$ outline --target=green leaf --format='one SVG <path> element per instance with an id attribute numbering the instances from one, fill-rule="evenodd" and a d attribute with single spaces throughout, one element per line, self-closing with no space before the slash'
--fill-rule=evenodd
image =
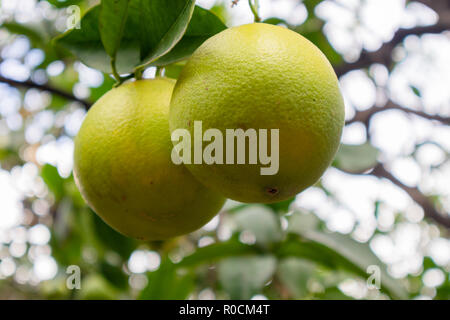
<path id="1" fill-rule="evenodd" d="M 272 278 L 276 268 L 276 259 L 272 256 L 258 256 L 236 257 L 228 258 L 220 262 L 218 266 L 218 276 L 220 283 L 231 299 L 249 299 L 254 295 L 260 293 L 265 284 Z"/>
<path id="2" fill-rule="evenodd" d="M 223 22 L 225 23 L 230 20 L 230 13 L 228 9 L 228 5 L 227 3 L 222 1 L 223 2 L 216 2 L 210 10 L 213 13 Z"/>
<path id="3" fill-rule="evenodd" d="M 270 17 L 272 18 L 268 18 L 262 21 L 264 23 L 276 25 L 283 24 L 288 25 L 288 23 L 283 19 L 276 17 Z"/>
<path id="4" fill-rule="evenodd" d="M 49 164 L 46 164 L 42 167 L 41 172 L 41 176 L 46 184 L 50 191 L 55 195 L 56 199 L 61 199 L 64 193 L 64 180 L 59 174 L 56 167 L 53 166 Z"/>
<path id="5" fill-rule="evenodd" d="M 293 255 L 304 258 L 305 257 L 318 262 L 332 269 L 336 268 L 352 272 L 364 278 L 368 278 L 367 269 L 370 265 L 379 267 L 381 274 L 381 284 L 382 290 L 386 291 L 394 298 L 404 299 L 409 296 L 403 285 L 400 281 L 393 278 L 387 273 L 386 267 L 372 251 L 367 243 L 360 243 L 346 235 L 335 233 L 327 233 L 317 230 L 313 226 L 313 220 L 316 219 L 312 214 L 306 214 L 294 213 L 289 220 L 289 224 L 293 226 L 287 231 L 301 235 L 301 241 L 295 240 L 287 241 L 279 252 L 283 256 L 289 256 Z"/>
<path id="6" fill-rule="evenodd" d="M 84 0 L 45 0 L 57 8 L 62 8 L 67 7 L 73 5 L 75 5 L 83 1 Z"/>
<path id="7" fill-rule="evenodd" d="M 410 87 L 413 92 L 416 96 L 420 98 L 422 97 L 422 93 L 421 93 L 420 89 L 419 89 L 416 87 L 412 85 L 410 85 Z"/>
<path id="8" fill-rule="evenodd" d="M 87 65 L 107 73 L 112 73 L 110 56 L 116 55 L 116 65 L 118 73 L 131 73 L 137 67 L 147 66 L 151 63 L 155 65 L 166 65 L 179 60 L 187 58 L 200 44 L 212 35 L 223 30 L 225 26 L 215 15 L 204 9 L 195 6 L 193 0 L 173 0 L 169 7 L 166 0 L 129 0 L 127 8 L 127 17 L 122 13 L 116 16 L 114 12 L 120 7 L 125 6 L 124 0 L 116 4 L 112 3 L 103 9 L 98 5 L 88 10 L 81 20 L 79 29 L 73 29 L 55 38 L 54 43 L 69 50 L 80 60 Z M 189 22 L 194 13 L 194 19 Z"/>
<path id="9" fill-rule="evenodd" d="M 270 209 L 262 205 L 251 205 L 243 208 L 231 217 L 237 231 L 250 231 L 255 237 L 256 243 L 267 247 L 271 244 L 281 241 L 283 235 L 281 228 L 280 221 L 275 213 Z"/>
<path id="10" fill-rule="evenodd" d="M 178 270 L 172 262 L 167 257 L 162 260 L 159 269 L 148 274 L 148 284 L 141 292 L 138 299 L 145 300 L 181 300 L 186 299 L 194 287 L 194 275 L 186 270 Z"/>
<path id="11" fill-rule="evenodd" d="M 272 208 L 275 212 L 287 213 L 289 210 L 293 201 L 295 201 L 295 197 L 294 197 L 287 200 L 279 202 L 267 204 L 265 206 Z"/>
<path id="12" fill-rule="evenodd" d="M 46 300 L 61 300 L 65 299 L 65 300 L 69 299 L 70 295 L 70 291 L 66 284 L 66 277 L 58 275 L 51 280 L 42 281 L 39 285 L 40 296 L 44 296 Z"/>
<path id="13" fill-rule="evenodd" d="M 439 300 L 446 300 L 446 301 L 450 300 L 450 282 L 448 274 L 445 281 L 445 282 L 437 288 L 436 293 L 436 295 L 434 299 Z"/>
<path id="14" fill-rule="evenodd" d="M 93 68 L 95 68 L 107 73 L 111 73 L 110 59 L 103 47 L 98 26 L 100 7 L 98 4 L 86 12 L 80 22 L 80 29 L 72 29 L 59 36 L 54 39 L 55 44 L 67 49 L 73 53 L 77 58 L 85 64 Z M 118 68 L 119 72 L 126 72 L 132 70 L 138 61 L 138 48 L 137 44 L 134 48 L 127 47 L 123 45 L 120 51 L 122 53 L 120 61 L 124 61 L 123 64 L 118 63 Z"/>
<path id="15" fill-rule="evenodd" d="M 76 294 L 77 299 L 84 300 L 113 300 L 117 299 L 119 292 L 116 288 L 111 285 L 102 275 L 98 274 L 92 274 L 92 273 L 83 278 L 81 284 L 81 288 Z"/>
<path id="16" fill-rule="evenodd" d="M 73 213 L 72 211 L 68 212 L 58 208 L 58 218 L 52 228 L 52 235 L 49 243 L 52 249 L 52 255 L 60 265 L 64 265 L 66 266 L 82 262 L 82 251 L 84 243 L 82 238 L 76 229 L 78 226 L 72 217 Z M 70 230 L 68 229 L 74 227 Z"/>
<path id="17" fill-rule="evenodd" d="M 306 31 L 304 32 L 300 31 L 304 28 L 297 28 L 299 33 L 312 42 L 323 52 L 332 65 L 338 65 L 342 62 L 342 58 L 340 54 L 336 52 L 336 51 L 333 47 L 329 42 L 322 29 L 320 28 L 314 31 Z M 316 23 L 313 19 L 312 24 Z M 314 19 L 317 20 L 319 19 Z"/>
<path id="18" fill-rule="evenodd" d="M 331 288 L 327 288 L 324 292 L 317 295 L 315 296 L 318 298 L 322 300 L 353 300 L 353 298 L 346 295 L 337 287 L 329 287 Z"/>
<path id="19" fill-rule="evenodd" d="M 359 173 L 363 172 L 374 167 L 377 163 L 377 159 L 379 152 L 379 150 L 368 143 L 360 145 L 349 145 L 343 144 L 341 145 L 333 162 L 333 166 L 348 172 Z"/>
<path id="20" fill-rule="evenodd" d="M 304 212 L 299 212 L 297 211 L 292 213 L 292 215 L 288 217 L 288 225 L 287 232 L 290 233 L 298 234 L 300 235 L 309 231 L 318 229 L 320 221 L 317 217 L 311 214 Z"/>
<path id="21" fill-rule="evenodd" d="M 14 22 L 4 22 L 1 26 L 5 28 L 7 30 L 12 33 L 23 35 L 29 38 L 30 41 L 36 46 L 37 46 L 43 43 L 44 39 L 44 37 L 31 26 L 26 26 L 28 25 L 21 24 Z"/>
<path id="22" fill-rule="evenodd" d="M 122 269 L 120 264 L 118 265 L 113 265 L 106 261 L 101 261 L 100 266 L 100 271 L 101 273 L 105 278 L 107 280 L 117 288 L 121 290 L 126 290 L 128 287 L 128 275 L 124 273 Z"/>
<path id="23" fill-rule="evenodd" d="M 92 211 L 91 212 L 93 227 L 93 232 L 97 238 L 105 248 L 110 249 L 118 253 L 124 260 L 128 259 L 130 255 L 137 245 L 137 241 L 131 238 L 125 236 L 119 233 L 107 225 L 99 216 Z"/>
<path id="24" fill-rule="evenodd" d="M 99 16 L 99 29 L 102 43 L 104 48 L 109 56 L 114 59 L 117 53 L 123 36 L 125 25 L 128 15 L 128 7 L 130 0 L 113 0 L 115 1 L 102 0 L 101 2 Z"/>
<path id="25" fill-rule="evenodd" d="M 109 75 L 105 74 L 103 74 L 104 80 L 102 84 L 98 87 L 96 88 L 90 88 L 91 93 L 90 97 L 90 101 L 96 101 L 104 94 L 113 88 L 115 81 Z"/>
<path id="26" fill-rule="evenodd" d="M 328 40 L 326 36 L 323 31 L 324 22 L 318 18 L 314 14 L 314 9 L 317 4 L 322 0 L 317 1 L 305 1 L 302 3 L 306 6 L 309 13 L 307 20 L 300 25 L 288 25 L 288 29 L 289 28 L 297 32 L 309 40 L 317 46 L 325 55 L 332 65 L 337 65 L 343 62 L 341 55 L 335 50 Z"/>
<path id="27" fill-rule="evenodd" d="M 304 259 L 294 258 L 293 257 L 284 259 L 279 263 L 277 273 L 278 277 L 283 285 L 287 288 L 294 298 L 298 299 L 305 298 L 309 291 L 307 287 L 309 279 L 313 277 L 316 268 L 316 264 L 310 261 Z"/>
<path id="28" fill-rule="evenodd" d="M 305 5 L 305 6 L 309 14 L 312 15 L 314 14 L 314 10 L 317 5 L 324 0 L 305 0 L 301 2 Z"/>
<path id="29" fill-rule="evenodd" d="M 176 79 L 178 78 L 185 64 L 184 60 L 180 62 L 171 64 L 165 67 L 165 71 L 164 75 L 169 78 Z"/>
<path id="30" fill-rule="evenodd" d="M 154 62 L 152 65 L 159 66 L 164 66 L 187 58 L 205 41 L 210 37 L 226 29 L 225 25 L 216 15 L 209 11 L 198 6 L 195 6 L 192 18 L 184 35 L 180 41 L 171 51 Z"/>
<path id="31" fill-rule="evenodd" d="M 135 20 L 138 16 L 140 21 L 137 31 L 140 36 L 140 53 L 141 65 L 146 65 L 154 61 L 168 52 L 180 41 L 187 28 L 195 7 L 195 0 L 172 0 L 169 7 L 166 0 L 136 0 L 131 2 L 130 7 L 130 14 Z"/>
<path id="32" fill-rule="evenodd" d="M 226 257 L 243 255 L 253 253 L 257 253 L 259 252 L 255 247 L 240 243 L 237 239 L 232 238 L 232 239 L 226 242 L 215 243 L 205 247 L 199 248 L 192 254 L 186 257 L 180 262 L 177 265 L 177 267 L 190 267 L 202 264 L 210 263 L 221 259 Z"/>

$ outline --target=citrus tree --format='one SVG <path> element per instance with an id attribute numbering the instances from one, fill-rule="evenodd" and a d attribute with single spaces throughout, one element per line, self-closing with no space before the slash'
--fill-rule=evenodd
<path id="1" fill-rule="evenodd" d="M 449 1 L 399 1 L 397 8 L 406 22 L 394 23 L 382 38 L 370 23 L 386 13 L 373 11 L 383 5 L 375 1 L 287 0 L 235 1 L 152 0 L 86 1 L 80 0 L 2 1 L 2 13 L 0 81 L 0 165 L 0 298 L 91 299 L 207 299 L 220 298 L 243 299 L 373 299 L 450 298 L 449 187 L 449 102 L 448 90 L 450 5 Z M 142 101 L 166 101 L 164 93 L 193 72 L 185 63 L 204 42 L 236 24 L 238 13 L 246 14 L 246 20 L 285 27 L 305 37 L 321 50 L 339 78 L 346 110 L 343 140 L 331 165 L 321 180 L 299 195 L 267 204 L 227 201 L 219 213 L 208 222 L 215 212 L 194 228 L 189 218 L 207 207 L 220 207 L 222 198 L 194 182 L 176 183 L 162 190 L 155 187 L 152 198 L 134 198 L 140 187 L 135 182 L 147 175 L 140 163 L 148 157 L 163 157 L 161 153 L 135 154 L 130 146 L 117 169 L 126 168 L 132 203 L 124 199 L 125 208 L 159 212 L 172 205 L 168 192 L 195 197 L 195 205 L 184 208 L 185 220 L 175 220 L 176 228 L 199 229 L 183 236 L 161 240 L 145 239 L 139 231 L 142 226 L 136 223 L 122 235 L 105 223 L 86 203 L 76 185 L 73 170 L 74 139 L 79 131 L 83 150 L 96 156 L 92 161 L 75 160 L 76 180 L 105 179 L 103 165 L 110 149 L 105 136 L 130 142 L 141 134 L 140 120 L 150 127 L 161 117 L 157 111 L 145 112 Z M 132 139 L 106 131 L 99 124 L 113 117 L 117 128 L 123 124 L 122 111 L 110 105 L 125 98 L 128 84 L 160 77 L 171 78 L 158 87 L 143 87 L 139 92 L 130 90 L 134 100 L 125 107 L 131 118 Z M 276 73 L 250 63 L 245 66 L 268 78 L 294 72 L 297 63 L 288 55 L 278 61 Z M 241 81 L 241 65 L 223 65 L 223 75 L 207 85 L 220 87 L 231 74 Z M 220 50 L 231 55 L 242 47 L 242 42 L 229 41 Z M 87 112 L 102 96 L 111 101 L 93 108 L 85 128 L 79 129 Z M 114 189 L 99 190 L 97 184 L 84 192 L 96 192 L 100 197 L 116 195 Z M 332 94 L 325 78 L 311 83 L 325 88 L 318 100 Z M 214 184 L 214 171 L 199 176 L 205 185 Z M 176 107 L 183 110 L 187 99 L 179 88 Z M 210 63 L 223 64 L 224 60 L 201 61 L 201 68 L 208 68 Z M 281 88 L 279 100 L 293 100 Z M 247 106 L 258 97 L 241 96 Z M 293 139 L 292 150 L 302 143 L 301 139 Z M 262 9 L 284 7 L 285 13 Z M 119 231 L 122 221 L 109 222 Z M 314 149 L 309 159 L 320 161 Z M 225 96 L 216 96 L 218 107 Z M 230 198 L 237 186 L 230 184 Z M 254 55 L 241 60 L 253 62 Z M 265 118 L 252 109 L 254 117 Z M 339 27 L 339 18 L 347 20 Z M 116 210 L 108 204 L 107 212 Z"/>

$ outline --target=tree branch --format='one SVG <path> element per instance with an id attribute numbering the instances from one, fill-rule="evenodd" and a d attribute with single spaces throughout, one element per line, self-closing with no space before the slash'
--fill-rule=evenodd
<path id="1" fill-rule="evenodd" d="M 417 187 L 410 187 L 404 184 L 399 180 L 391 173 L 386 169 L 382 163 L 379 163 L 374 166 L 372 170 L 367 173 L 359 172 L 355 172 L 339 169 L 340 170 L 346 173 L 354 175 L 371 175 L 380 178 L 384 178 L 389 180 L 395 185 L 405 191 L 410 197 L 414 201 L 424 210 L 424 215 L 428 218 L 445 227 L 450 230 L 450 217 L 448 214 L 439 212 L 429 198 L 422 193 L 420 191 Z"/>
<path id="2" fill-rule="evenodd" d="M 340 65 L 335 67 L 335 72 L 339 77 L 350 71 L 369 67 L 371 64 L 378 63 L 385 65 L 387 68 L 391 68 L 393 63 L 392 56 L 393 49 L 405 39 L 408 35 L 421 35 L 427 33 L 440 33 L 450 29 L 450 0 L 441 1 L 425 0 L 415 0 L 426 5 L 435 11 L 439 14 L 439 20 L 437 24 L 430 26 L 422 26 L 409 29 L 399 29 L 390 41 L 384 44 L 377 51 L 371 52 L 363 50 L 357 61 Z M 403 183 L 387 170 L 382 163 L 378 163 L 369 173 L 353 172 L 346 172 L 352 174 L 366 174 L 381 178 L 387 179 L 395 185 L 405 191 L 424 211 L 425 216 L 450 230 L 450 217 L 448 214 L 439 212 L 430 199 L 426 196 L 416 187 L 409 187 Z M 446 125 L 450 125 L 450 117 L 429 114 L 425 112 L 411 109 L 403 107 L 389 100 L 384 107 L 379 107 L 375 106 L 366 110 L 356 112 L 352 119 L 346 121 L 346 125 L 356 122 L 362 122 L 367 128 L 373 115 L 388 110 L 399 110 L 406 113 L 416 115 L 425 119 L 438 121 Z"/>
<path id="3" fill-rule="evenodd" d="M 418 2 L 423 4 L 427 6 L 439 14 L 440 21 L 449 21 L 446 19 L 450 18 L 450 10 L 449 12 L 450 6 L 450 0 L 414 0 L 409 2 Z"/>
<path id="4" fill-rule="evenodd" d="M 447 214 L 442 214 L 436 209 L 434 205 L 428 197 L 421 193 L 417 187 L 410 187 L 405 185 L 388 171 L 387 171 L 383 165 L 384 164 L 378 163 L 369 174 L 375 176 L 379 178 L 385 178 L 389 180 L 394 184 L 404 190 L 424 211 L 425 216 L 444 226 L 448 229 L 450 229 L 450 216 Z"/>
<path id="5" fill-rule="evenodd" d="M 399 110 L 409 114 L 413 114 L 426 119 L 431 120 L 435 120 L 440 122 L 446 125 L 450 125 L 450 117 L 448 117 L 437 115 L 429 114 L 425 112 L 404 107 L 401 106 L 391 101 L 388 101 L 385 106 L 381 107 L 374 106 L 366 110 L 356 111 L 355 115 L 349 120 L 344 124 L 348 125 L 356 122 L 360 122 L 367 125 L 374 114 L 388 110 Z"/>
<path id="6" fill-rule="evenodd" d="M 47 91 L 53 94 L 55 94 L 63 98 L 81 103 L 87 111 L 91 107 L 92 103 L 86 100 L 80 99 L 76 97 L 71 93 L 62 90 L 51 86 L 47 84 L 38 84 L 30 80 L 24 81 L 19 81 L 7 78 L 0 76 L 0 82 L 8 84 L 14 87 L 33 88 L 44 91 Z"/>
<path id="7" fill-rule="evenodd" d="M 392 50 L 408 36 L 411 35 L 421 35 L 427 33 L 440 33 L 450 29 L 450 23 L 440 23 L 430 26 L 423 26 L 407 29 L 398 29 L 391 40 L 388 42 L 383 44 L 379 50 L 371 52 L 366 50 L 362 51 L 358 60 L 354 62 L 339 65 L 334 68 L 337 75 L 339 77 L 350 71 L 369 67 L 371 64 L 378 63 L 385 65 L 389 68 L 392 64 Z"/>

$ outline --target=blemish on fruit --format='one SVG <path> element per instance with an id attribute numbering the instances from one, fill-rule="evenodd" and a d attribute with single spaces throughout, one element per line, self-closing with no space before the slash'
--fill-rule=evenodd
<path id="1" fill-rule="evenodd" d="M 279 193 L 279 190 L 275 188 L 268 187 L 267 189 L 266 187 L 266 192 L 271 195 L 275 195 Z"/>

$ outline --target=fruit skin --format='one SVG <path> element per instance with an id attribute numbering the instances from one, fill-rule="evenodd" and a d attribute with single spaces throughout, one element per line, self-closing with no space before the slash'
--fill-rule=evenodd
<path id="1" fill-rule="evenodd" d="M 194 231 L 208 222 L 220 209 L 224 202 L 224 197 L 208 189 L 194 179 L 187 169 L 182 165 L 174 165 L 170 156 L 172 147 L 169 130 L 168 117 L 170 99 L 175 80 L 159 78 L 154 80 L 142 80 L 125 84 L 108 92 L 98 100 L 88 113 L 75 140 L 74 163 L 74 174 L 77 185 L 84 199 L 103 220 L 113 228 L 125 235 L 143 240 L 162 240 Z"/>
<path id="2" fill-rule="evenodd" d="M 224 164 L 220 165 L 192 164 L 187 166 L 194 176 L 207 186 L 220 192 L 229 198 L 243 202 L 256 202 L 269 203 L 288 199 L 316 182 L 330 164 L 338 148 L 344 122 L 344 105 L 336 76 L 329 62 L 319 49 L 302 36 L 285 28 L 261 23 L 255 23 L 228 29 L 212 37 L 196 50 L 180 74 L 172 96 L 169 122 L 171 131 L 180 128 L 188 129 L 193 137 L 193 122 L 201 119 L 204 133 L 208 128 L 219 128 L 225 138 L 225 128 L 279 129 L 279 172 L 274 176 L 260 176 L 260 165 Z"/>

